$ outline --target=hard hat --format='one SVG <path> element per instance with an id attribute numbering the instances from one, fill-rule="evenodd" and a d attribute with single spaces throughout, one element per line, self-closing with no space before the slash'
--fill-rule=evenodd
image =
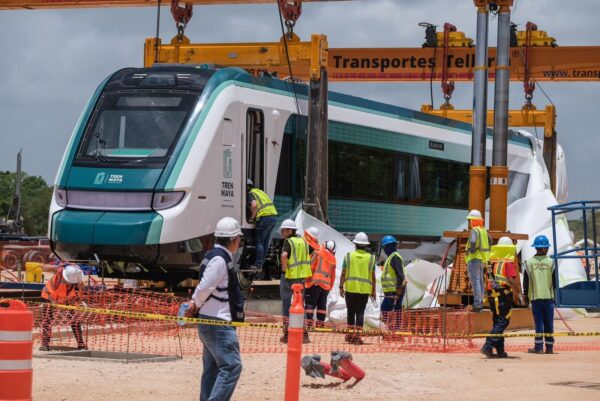
<path id="1" fill-rule="evenodd" d="M 532 246 L 534 248 L 549 248 L 550 244 L 548 238 L 544 235 L 540 235 L 535 238 L 533 243 Z"/>
<path id="2" fill-rule="evenodd" d="M 385 235 L 387 236 L 384 236 L 381 242 L 381 246 L 385 246 L 389 244 L 395 244 L 398 242 L 395 237 L 394 237 L 390 235 Z"/>
<path id="3" fill-rule="evenodd" d="M 368 238 L 368 237 L 364 232 L 360 232 L 356 234 L 352 242 L 359 245 L 368 245 L 370 244 Z"/>
<path id="4" fill-rule="evenodd" d="M 473 209 L 468 214 L 467 219 L 470 220 L 483 220 L 481 212 L 479 210 Z"/>
<path id="5" fill-rule="evenodd" d="M 287 219 L 283 221 L 280 227 L 280 231 L 284 229 L 288 229 L 297 230 L 297 227 L 295 221 L 290 219 Z"/>
<path id="6" fill-rule="evenodd" d="M 246 185 L 249 186 L 254 187 L 254 185 L 253 181 L 249 178 L 247 178 L 247 182 Z"/>
<path id="7" fill-rule="evenodd" d="M 318 239 L 320 232 L 318 228 L 316 227 L 311 227 L 306 230 L 314 239 Z"/>
<path id="8" fill-rule="evenodd" d="M 214 232 L 215 237 L 229 238 L 241 236 L 242 232 L 240 226 L 238 222 L 235 218 L 229 217 L 225 217 L 218 221 L 217 225 L 216 223 L 215 234 Z"/>
<path id="9" fill-rule="evenodd" d="M 513 245 L 513 241 L 508 237 L 506 236 L 504 236 L 500 238 L 497 244 L 500 245 Z"/>
<path id="10" fill-rule="evenodd" d="M 336 249 L 336 245 L 335 241 L 331 240 L 329 240 L 325 242 L 325 246 L 330 252 L 335 253 Z"/>
<path id="11" fill-rule="evenodd" d="M 62 272 L 63 277 L 68 283 L 73 284 L 78 284 L 83 282 L 84 276 L 83 271 L 77 265 L 72 264 L 65 266 Z"/>

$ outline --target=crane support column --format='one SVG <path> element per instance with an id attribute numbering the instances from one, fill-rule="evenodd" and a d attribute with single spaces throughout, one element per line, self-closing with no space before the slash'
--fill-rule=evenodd
<path id="1" fill-rule="evenodd" d="M 304 205 L 304 211 L 323 222 L 327 221 L 328 177 L 328 111 L 327 58 L 327 43 L 318 36 L 312 35 L 311 60 L 308 120 L 306 167 L 306 179 Z"/>
<path id="2" fill-rule="evenodd" d="M 475 4 L 477 8 L 476 52 L 475 56 L 476 62 L 474 76 L 473 113 L 472 144 L 471 167 L 470 166 L 469 210 L 475 209 L 481 211 L 485 216 L 485 204 L 487 173 L 486 166 L 486 140 L 487 118 L 487 101 L 488 67 L 487 63 L 488 55 L 488 30 L 489 18 L 487 4 L 486 0 L 475 0 Z"/>
<path id="3" fill-rule="evenodd" d="M 508 179 L 507 154 L 508 140 L 508 118 L 509 96 L 509 57 L 510 35 L 510 7 L 514 1 L 511 0 L 498 1 L 499 8 L 498 16 L 497 58 L 494 103 L 494 123 L 492 167 L 490 173 L 490 222 L 489 227 L 491 231 L 506 231 Z"/>

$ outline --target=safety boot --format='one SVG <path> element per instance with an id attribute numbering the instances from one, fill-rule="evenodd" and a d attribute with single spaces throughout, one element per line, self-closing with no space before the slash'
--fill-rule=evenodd
<path id="1" fill-rule="evenodd" d="M 480 353 L 484 354 L 487 358 L 493 358 L 494 356 L 493 349 L 489 348 L 487 348 L 484 346 L 480 349 Z"/>
<path id="2" fill-rule="evenodd" d="M 554 354 L 553 350 L 553 346 L 546 346 L 546 350 L 545 353 L 548 354 Z"/>
<path id="3" fill-rule="evenodd" d="M 540 348 L 541 349 L 535 348 L 529 348 L 527 352 L 529 353 L 536 354 L 543 354 L 544 352 L 544 350 Z"/>

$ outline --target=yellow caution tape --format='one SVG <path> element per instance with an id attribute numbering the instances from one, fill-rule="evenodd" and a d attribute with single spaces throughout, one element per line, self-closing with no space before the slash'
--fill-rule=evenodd
<path id="1" fill-rule="evenodd" d="M 198 318 L 182 317 L 152 313 L 123 311 L 58 304 L 45 304 L 56 308 L 94 314 L 150 320 L 162 321 L 181 322 L 192 324 L 199 324 L 238 327 L 268 328 L 273 329 L 283 329 L 284 325 L 280 323 L 263 323 L 231 322 L 227 321 Z M 450 333 L 444 334 L 440 332 L 430 333 L 409 332 L 380 330 L 364 330 L 360 335 L 369 336 L 387 336 L 410 337 L 429 337 L 454 339 L 459 338 L 475 338 L 498 337 L 510 338 L 523 337 L 596 337 L 600 336 L 600 332 L 567 332 L 545 333 L 509 333 L 495 334 L 483 333 L 477 334 L 455 333 Z M 307 327 L 306 330 L 312 332 L 335 333 L 343 334 L 352 333 L 353 330 L 346 328 L 329 328 Z"/>

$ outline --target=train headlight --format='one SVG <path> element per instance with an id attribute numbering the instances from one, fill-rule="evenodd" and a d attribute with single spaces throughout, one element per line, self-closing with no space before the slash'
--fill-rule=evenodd
<path id="1" fill-rule="evenodd" d="M 153 197 L 152 208 L 155 210 L 162 210 L 170 208 L 176 206 L 183 198 L 186 192 L 182 191 L 173 191 L 169 192 L 163 192 L 155 193 Z"/>
<path id="2" fill-rule="evenodd" d="M 58 205 L 62 207 L 66 207 L 67 205 L 67 193 L 65 189 L 62 189 L 56 188 L 54 192 L 54 194 L 55 200 Z"/>

